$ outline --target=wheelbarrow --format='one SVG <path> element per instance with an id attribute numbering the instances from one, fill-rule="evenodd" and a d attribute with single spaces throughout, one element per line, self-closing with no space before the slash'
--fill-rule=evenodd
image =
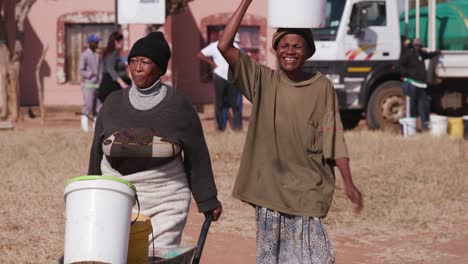
<path id="1" fill-rule="evenodd" d="M 201 229 L 197 245 L 196 247 L 184 247 L 165 249 L 157 248 L 153 248 L 151 254 L 148 259 L 148 264 L 199 264 L 206 239 L 211 223 L 213 220 L 213 215 L 208 215 L 205 219 Z M 58 259 L 57 264 L 63 264 L 63 255 Z M 91 263 L 99 263 L 97 262 L 88 262 Z"/>
<path id="2" fill-rule="evenodd" d="M 197 245 L 196 247 L 184 247 L 165 249 L 157 248 L 153 248 L 148 261 L 149 264 L 199 264 L 206 239 L 211 223 L 213 220 L 213 215 L 208 215 L 205 219 L 201 229 Z"/>

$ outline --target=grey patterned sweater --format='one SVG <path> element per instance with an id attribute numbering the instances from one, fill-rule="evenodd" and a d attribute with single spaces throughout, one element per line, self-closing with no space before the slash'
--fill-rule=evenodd
<path id="1" fill-rule="evenodd" d="M 167 87 L 167 93 L 164 99 L 156 106 L 148 110 L 138 110 L 131 105 L 128 88 L 113 93 L 107 98 L 98 115 L 93 142 L 90 153 L 88 175 L 102 175 L 100 166 L 104 154 L 111 166 L 122 174 L 126 175 L 164 165 L 183 155 L 184 168 L 188 179 L 189 185 L 200 212 L 208 212 L 220 206 L 217 196 L 217 189 L 214 181 L 211 163 L 201 124 L 197 113 L 187 98 L 171 87 Z"/>

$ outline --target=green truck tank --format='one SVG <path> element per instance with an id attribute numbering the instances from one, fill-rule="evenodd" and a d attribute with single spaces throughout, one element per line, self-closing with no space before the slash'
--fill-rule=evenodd
<path id="1" fill-rule="evenodd" d="M 436 48 L 443 50 L 468 50 L 468 1 L 464 0 L 458 0 L 450 2 L 437 4 L 436 9 Z M 414 39 L 415 35 L 414 33 L 416 28 L 415 9 L 409 11 L 409 21 L 408 28 L 406 28 L 405 21 L 405 16 L 403 12 L 400 16 L 400 29 L 402 34 L 405 34 L 407 39 Z M 428 41 L 428 9 L 426 7 L 420 9 L 420 37 L 427 48 Z"/>

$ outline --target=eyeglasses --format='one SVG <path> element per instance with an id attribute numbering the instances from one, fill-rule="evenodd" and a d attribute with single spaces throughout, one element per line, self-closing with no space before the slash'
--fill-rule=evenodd
<path id="1" fill-rule="evenodd" d="M 152 60 L 148 59 L 143 59 L 139 60 L 135 58 L 131 58 L 129 64 L 133 66 L 141 65 L 143 67 L 148 67 L 154 64 L 154 62 Z"/>

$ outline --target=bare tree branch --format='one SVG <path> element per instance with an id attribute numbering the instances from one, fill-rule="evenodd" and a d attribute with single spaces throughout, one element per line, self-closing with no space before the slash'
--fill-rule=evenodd
<path id="1" fill-rule="evenodd" d="M 179 13 L 187 9 L 188 5 L 188 3 L 194 1 L 192 0 L 166 0 L 166 16 L 174 15 Z M 163 25 L 157 24 L 148 24 L 146 28 L 147 33 L 156 31 Z"/>
<path id="2" fill-rule="evenodd" d="M 16 32 L 13 50 L 12 50 L 10 63 L 7 68 L 8 70 L 7 75 L 8 79 L 7 96 L 7 108 L 10 114 L 11 114 L 10 119 L 14 121 L 18 120 L 20 117 L 20 109 L 19 111 L 20 102 L 19 75 L 21 67 L 21 62 L 23 54 L 24 28 L 24 22 L 32 6 L 37 0 L 13 0 L 16 1 L 15 10 L 15 18 Z"/>
<path id="3" fill-rule="evenodd" d="M 35 77 L 36 75 L 36 81 L 38 89 L 39 104 L 41 117 L 41 124 L 44 124 L 45 120 L 45 115 L 46 115 L 45 111 L 44 98 L 44 91 L 42 83 L 40 77 L 40 69 L 45 57 L 46 53 L 48 49 L 47 45 L 43 50 L 41 55 L 36 66 Z"/>
<path id="4" fill-rule="evenodd" d="M 15 11 L 15 19 L 16 23 L 17 31 L 22 32 L 24 32 L 24 21 L 28 14 L 32 6 L 36 1 L 37 0 L 21 0 L 16 4 Z"/>
<path id="5" fill-rule="evenodd" d="M 189 2 L 191 2 L 194 0 L 166 0 L 166 14 L 167 16 L 180 13 L 180 12 L 184 11 L 187 7 Z"/>
<path id="6" fill-rule="evenodd" d="M 6 43 L 0 43 L 0 120 L 6 119 L 8 114 L 7 92 L 8 82 L 8 74 L 9 58 L 10 54 L 7 46 Z"/>
<path id="7" fill-rule="evenodd" d="M 10 59 L 9 61 L 10 56 L 10 52 L 7 45 L 7 35 L 5 15 L 6 1 L 0 0 L 0 120 L 6 119 L 8 115 L 8 103 L 7 101 L 8 95 L 7 91 L 8 87 L 8 74 Z"/>
<path id="8" fill-rule="evenodd" d="M 14 48 L 12 56 L 12 63 L 20 62 L 23 54 L 24 27 L 24 22 L 32 6 L 37 0 L 20 0 L 15 7 L 15 11 L 16 33 L 16 39 Z"/>

